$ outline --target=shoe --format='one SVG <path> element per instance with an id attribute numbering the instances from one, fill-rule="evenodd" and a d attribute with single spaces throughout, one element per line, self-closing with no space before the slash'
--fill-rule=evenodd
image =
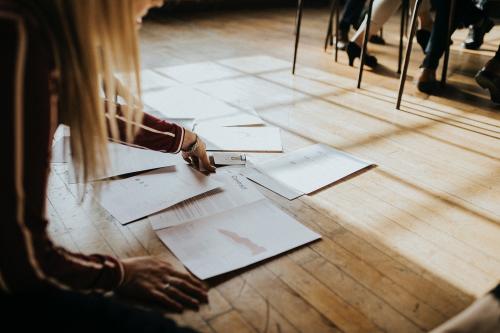
<path id="1" fill-rule="evenodd" d="M 475 25 L 469 27 L 469 31 L 468 35 L 463 43 L 464 48 L 472 50 L 478 50 L 483 43 L 484 39 L 484 35 L 490 31 L 494 27 L 494 22 L 486 17 L 479 23 Z"/>
<path id="2" fill-rule="evenodd" d="M 347 30 L 343 30 L 339 29 L 339 39 L 337 43 L 337 45 L 338 49 L 343 50 L 345 50 L 347 46 L 348 42 L 349 44 L 348 32 Z"/>
<path id="3" fill-rule="evenodd" d="M 479 86 L 485 89 L 489 89 L 491 100 L 496 104 L 500 104 L 500 76 L 488 71 L 484 67 L 476 74 L 475 79 Z"/>
<path id="4" fill-rule="evenodd" d="M 346 51 L 349 59 L 349 66 L 353 66 L 355 58 L 359 58 L 361 54 L 361 49 L 357 44 L 353 42 L 349 42 L 346 47 Z M 377 65 L 377 60 L 375 56 L 372 56 L 367 54 L 365 58 L 365 64 L 371 68 L 375 68 Z"/>
<path id="5" fill-rule="evenodd" d="M 439 82 L 436 80 L 435 75 L 435 70 L 428 69 L 424 68 L 421 73 L 418 79 L 417 86 L 418 90 L 424 93 L 430 94 L 434 94 L 439 88 Z"/>
<path id="6" fill-rule="evenodd" d="M 424 53 L 425 53 L 425 50 L 430 39 L 431 33 L 430 31 L 424 29 L 420 29 L 416 31 L 416 38 L 417 42 L 421 47 Z"/>
<path id="7" fill-rule="evenodd" d="M 373 35 L 369 37 L 369 42 L 374 43 L 372 44 L 385 45 L 386 43 L 385 41 L 381 36 L 377 35 Z"/>

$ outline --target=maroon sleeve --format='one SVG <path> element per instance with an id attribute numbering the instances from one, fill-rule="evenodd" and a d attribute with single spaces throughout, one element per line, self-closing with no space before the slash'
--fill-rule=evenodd
<path id="1" fill-rule="evenodd" d="M 177 153 L 180 151 L 184 138 L 185 129 L 184 128 L 176 124 L 159 119 L 147 113 L 144 113 L 142 124 L 134 139 L 134 144 L 140 146 L 153 150 L 172 153 Z M 120 104 L 117 111 L 118 116 L 116 117 L 118 124 L 118 128 L 121 141 L 126 142 L 126 121 L 120 115 Z"/>
<path id="2" fill-rule="evenodd" d="M 0 33 L 3 45 L 0 55 L 0 100 L 4 123 L 1 133 L 0 143 L 3 160 L 0 174 L 2 192 L 5 198 L 2 202 L 2 218 L 0 222 L 0 289 L 11 292 L 33 290 L 50 287 L 88 292 L 93 291 L 107 291 L 116 288 L 123 279 L 123 266 L 116 258 L 103 255 L 86 255 L 73 253 L 55 245 L 48 236 L 45 215 L 47 181 L 49 170 L 49 160 L 52 132 L 57 124 L 57 110 L 50 79 L 51 75 L 50 67 L 51 61 L 50 49 L 37 21 L 22 9 L 16 7 L 13 1 L 6 4 L 0 0 Z"/>

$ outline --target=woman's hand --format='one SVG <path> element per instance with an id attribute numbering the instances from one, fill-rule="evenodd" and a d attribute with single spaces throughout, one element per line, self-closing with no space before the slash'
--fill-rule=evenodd
<path id="1" fill-rule="evenodd" d="M 153 257 L 139 257 L 122 260 L 125 274 L 124 281 L 120 287 L 116 290 L 116 293 L 125 296 L 148 302 L 153 302 L 161 304 L 169 311 L 174 312 L 181 312 L 186 308 L 198 310 L 201 303 L 208 303 L 207 290 L 200 281 L 189 275 L 177 271 L 166 261 L 162 259 Z"/>
<path id="2" fill-rule="evenodd" d="M 191 164 L 201 171 L 215 172 L 216 168 L 211 164 L 206 150 L 206 146 L 204 142 L 194 133 L 186 129 L 185 130 L 184 141 L 181 148 L 182 152 L 182 156 L 186 162 Z"/>

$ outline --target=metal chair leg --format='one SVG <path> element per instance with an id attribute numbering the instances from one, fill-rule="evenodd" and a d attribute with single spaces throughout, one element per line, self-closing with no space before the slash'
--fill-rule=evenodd
<path id="1" fill-rule="evenodd" d="M 419 9 L 423 0 L 416 0 L 415 3 L 412 15 L 410 27 L 410 33 L 406 50 L 404 63 L 403 64 L 403 69 L 400 77 L 400 81 L 398 95 L 396 105 L 396 109 L 400 110 L 402 95 L 404 90 L 404 86 L 407 74 L 408 64 L 409 66 L 410 57 L 412 46 L 413 39 L 416 31 L 416 17 L 417 19 Z"/>
<path id="2" fill-rule="evenodd" d="M 403 0 L 402 3 L 401 14 L 400 31 L 398 61 L 398 66 L 397 73 L 399 74 L 401 73 L 401 69 L 403 53 L 403 38 L 404 34 L 406 17 L 406 13 L 408 10 L 408 0 Z"/>
<path id="3" fill-rule="evenodd" d="M 444 56 L 442 71 L 441 80 L 441 86 L 445 86 L 446 85 L 447 73 L 449 58 L 450 50 L 450 45 L 449 40 L 447 40 L 447 44 Z M 448 28 L 448 34 L 447 32 L 448 39 L 451 38 L 452 31 L 453 25 L 455 8 L 456 2 L 455 0 L 451 0 L 450 5 L 450 12 Z"/>
<path id="4" fill-rule="evenodd" d="M 335 8 L 335 6 L 336 0 L 332 0 L 330 10 L 330 12 L 328 24 L 327 31 L 325 39 L 324 47 L 324 51 L 326 51 L 328 46 L 328 44 L 331 40 L 333 32 L 333 19 Z"/>
<path id="5" fill-rule="evenodd" d="M 337 62 L 338 60 L 338 49 L 339 31 L 339 3 L 340 2 L 336 1 L 335 10 L 335 50 L 334 61 Z"/>
<path id="6" fill-rule="evenodd" d="M 303 0 L 298 0 L 297 14 L 296 17 L 296 31 L 294 52 L 293 61 L 292 74 L 295 74 L 295 70 L 297 57 L 297 53 L 300 35 L 301 22 L 302 18 L 303 6 Z"/>
<path id="7" fill-rule="evenodd" d="M 404 15 L 405 15 L 404 33 L 404 36 L 407 37 L 408 37 L 408 25 L 410 17 L 409 10 L 410 5 L 408 1 L 409 0 L 404 0 L 407 1 L 407 10 L 406 10 Z"/>
<path id="8" fill-rule="evenodd" d="M 363 69 L 366 55 L 366 51 L 368 40 L 370 29 L 370 25 L 372 10 L 374 0 L 370 0 L 368 10 L 366 16 L 367 14 L 367 19 L 364 36 L 360 59 L 361 60 L 359 70 L 358 77 L 357 88 L 360 88 L 361 83 L 362 79 Z"/>

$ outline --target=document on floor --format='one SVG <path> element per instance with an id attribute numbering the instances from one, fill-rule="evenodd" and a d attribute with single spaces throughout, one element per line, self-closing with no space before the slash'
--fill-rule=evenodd
<path id="1" fill-rule="evenodd" d="M 196 118 L 196 124 L 201 124 L 223 126 L 245 126 L 260 125 L 265 124 L 253 109 L 241 107 L 237 108 L 215 98 L 189 87 L 181 86 L 155 91 L 147 92 L 143 94 L 143 101 L 150 107 L 161 113 L 168 118 Z"/>
<path id="2" fill-rule="evenodd" d="M 186 164 L 179 164 L 166 168 L 159 169 L 125 179 L 108 181 L 100 183 L 100 188 L 94 188 L 94 192 L 101 191 L 95 195 L 96 200 L 112 215 L 122 224 L 128 223 L 158 212 L 185 200 L 212 190 L 213 190 L 223 185 L 219 182 L 195 170 Z"/>
<path id="3" fill-rule="evenodd" d="M 320 235 L 310 230 L 294 219 L 283 212 L 264 198 L 244 205 L 225 210 L 215 214 L 198 218 L 182 224 L 158 230 L 156 232 L 160 239 L 187 268 L 196 276 L 201 279 L 206 279 L 239 269 L 269 258 L 318 239 Z"/>
<path id="4" fill-rule="evenodd" d="M 70 129 L 68 126 L 60 124 L 57 128 L 54 134 L 52 142 L 51 153 L 51 163 L 68 163 L 71 159 L 71 155 L 69 150 L 70 144 Z"/>
<path id="5" fill-rule="evenodd" d="M 302 195 L 311 193 L 337 181 L 341 180 L 374 164 L 335 149 L 323 144 L 316 144 L 285 154 L 280 157 L 267 161 L 255 164 L 251 167 L 247 167 L 242 172 L 246 177 L 279 194 L 290 200 L 294 199 Z"/>
<path id="6" fill-rule="evenodd" d="M 196 120 L 193 118 L 166 118 L 163 116 L 161 116 L 160 119 L 162 119 L 168 122 L 177 124 L 178 125 L 184 127 L 184 128 L 189 130 L 192 131 L 194 130 Z"/>
<path id="7" fill-rule="evenodd" d="M 177 85 L 177 82 L 158 73 L 151 69 L 144 69 L 146 70 L 141 70 L 140 74 L 141 82 L 141 88 L 143 92 L 154 89 L 162 89 Z M 121 84 L 124 85 L 126 84 L 127 77 L 128 76 L 122 73 L 117 73 L 116 77 Z"/>
<path id="8" fill-rule="evenodd" d="M 242 168 L 234 167 L 217 168 L 216 174 L 210 176 L 216 181 L 222 184 L 222 186 L 214 190 L 189 199 L 179 203 L 156 214 L 149 216 L 149 220 L 154 230 L 158 230 L 187 222 L 219 213 L 226 210 L 238 207 L 261 200 L 265 200 L 265 197 L 257 190 L 255 185 L 239 173 Z"/>
<path id="9" fill-rule="evenodd" d="M 51 163 L 66 163 L 71 161 L 70 144 L 70 136 L 62 136 L 58 138 L 53 140 L 51 151 Z"/>
<path id="10" fill-rule="evenodd" d="M 282 147 L 280 129 L 275 127 L 227 127 L 205 126 L 197 126 L 196 132 L 204 141 L 208 151 L 227 151 L 250 152 L 282 152 Z"/>
<path id="11" fill-rule="evenodd" d="M 129 146 L 122 144 L 110 142 L 108 145 L 108 151 L 110 162 L 108 169 L 88 180 L 92 181 L 100 180 L 126 174 L 150 170 L 171 166 L 182 161 L 180 157 L 174 154 L 164 153 L 146 149 Z M 70 165 L 68 169 L 68 182 L 71 184 L 77 182 L 74 172 L 73 167 Z"/>

